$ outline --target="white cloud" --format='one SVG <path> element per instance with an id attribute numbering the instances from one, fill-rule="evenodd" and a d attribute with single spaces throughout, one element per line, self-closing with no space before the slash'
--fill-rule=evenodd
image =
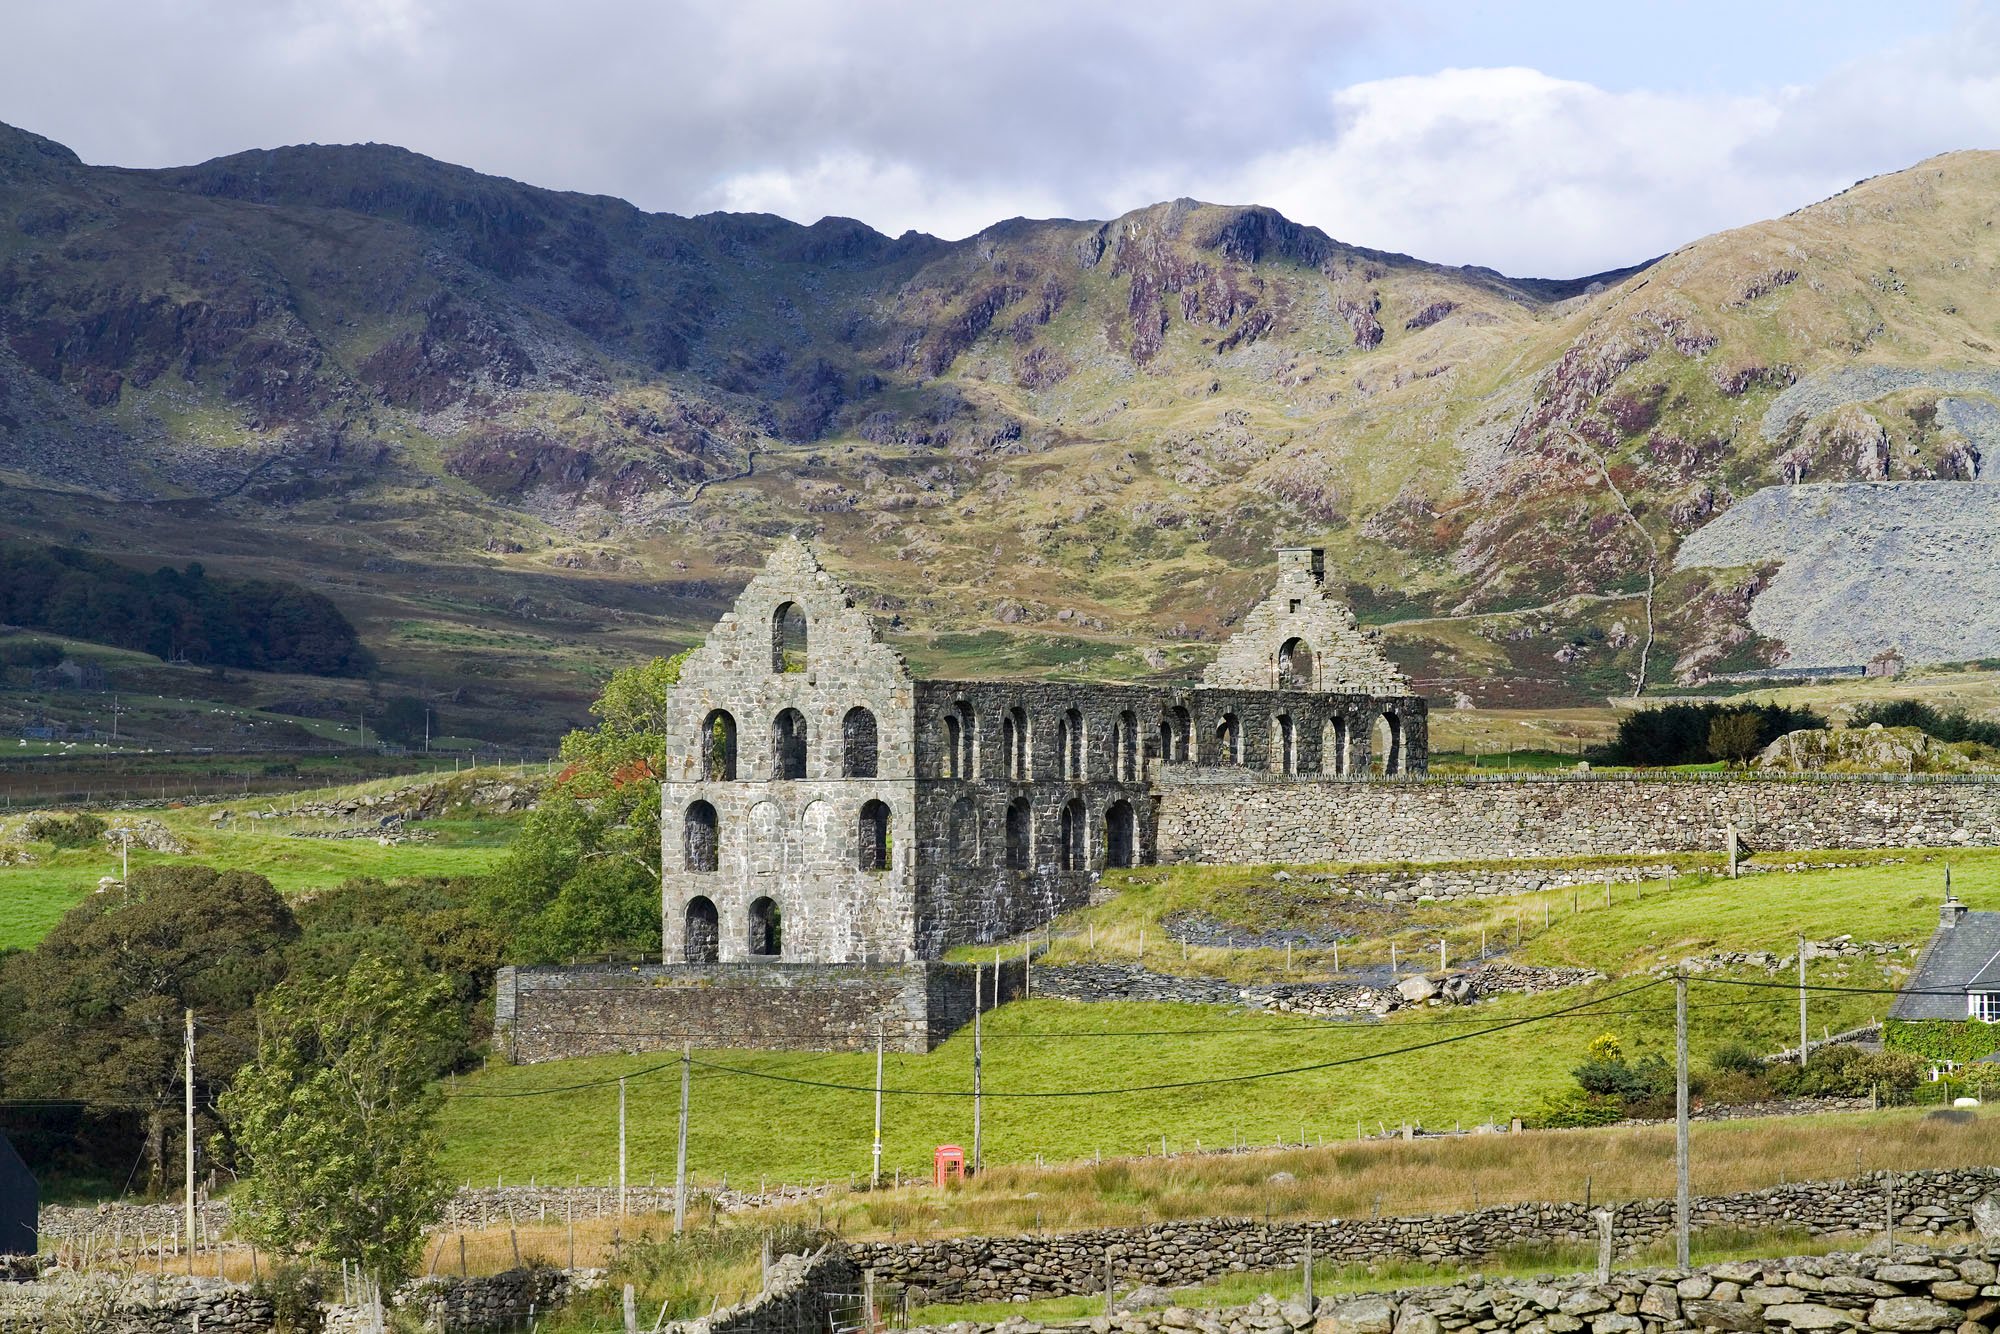
<path id="1" fill-rule="evenodd" d="M 1793 208 L 1863 177 L 1957 146 L 2000 146 L 2000 0 L 1969 4 L 1949 31 L 1914 38 L 1795 86 L 1664 92 L 1602 86 L 1525 67 L 1452 69 L 1342 84 L 1340 72 L 1372 46 L 1418 50 L 1436 11 L 1345 0 L 1302 6 L 1276 0 L 976 4 L 944 0 L 736 0 L 566 0 L 69 0 L 18 7 L 0 50 L 0 117 L 67 142 L 89 160 L 158 166 L 279 143 L 378 140 L 547 186 L 619 194 L 649 208 L 688 212 L 717 208 L 854 216 L 894 234 L 910 227 L 958 237 L 1010 215 L 1102 217 L 1174 195 L 1270 204 L 1345 241 L 1522 273 L 1568 275 L 1633 262 L 1710 232 Z M 1776 40 L 1784 20 L 1746 11 L 1736 41 Z M 1679 15 L 1633 13 L 1632 40 Z"/>

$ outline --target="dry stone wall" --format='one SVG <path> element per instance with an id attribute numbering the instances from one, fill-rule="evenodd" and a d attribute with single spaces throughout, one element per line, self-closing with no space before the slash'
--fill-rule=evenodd
<path id="1" fill-rule="evenodd" d="M 2000 780 L 1982 778 L 1926 779 L 1809 777 L 1735 778 L 1713 781 L 1594 777 L 1357 781 L 1168 766 L 1159 774 L 1161 860 L 1241 864 L 1489 860 L 1719 851 L 1732 823 L 1749 846 L 1762 851 L 1925 846 L 2000 846 Z"/>
<path id="2" fill-rule="evenodd" d="M 1934 1330 L 1969 1334 L 1989 1330 L 2000 1308 L 1995 1262 L 2000 1252 L 1965 1248 L 1940 1252 L 1904 1246 L 1889 1255 L 1846 1254 L 1717 1264 L 1694 1270 L 1650 1269 L 1614 1275 L 1604 1282 L 1589 1274 L 1487 1282 L 1477 1276 L 1458 1285 L 1284 1302 L 1267 1297 L 1255 1304 L 1215 1311 L 1190 1311 L 1175 1306 L 1136 1310 L 1060 1324 L 960 1322 L 944 1328 L 955 1334 L 1040 1334 L 1041 1330 L 1096 1334 L 1451 1334 L 1461 1331 L 1517 1331 L 1526 1334 L 1661 1334 L 1686 1328 L 1756 1334 L 1772 1331 L 1920 1334 Z"/>
<path id="3" fill-rule="evenodd" d="M 891 1282 L 924 1289 L 931 1300 L 1006 1301 L 1102 1291 L 1107 1261 L 1116 1283 L 1179 1286 L 1207 1282 L 1230 1273 L 1284 1269 L 1301 1264 L 1308 1232 L 1315 1257 L 1334 1263 L 1410 1260 L 1471 1262 L 1530 1243 L 1594 1243 L 1599 1227 L 1581 1201 L 1500 1205 L 1458 1214 L 1265 1224 L 1249 1220 L 1203 1219 L 1043 1236 L 954 1238 L 934 1241 L 851 1243 L 855 1262 Z M 1802 1182 L 1760 1191 L 1698 1198 L 1692 1202 L 1692 1226 L 1700 1228 L 1802 1229 L 1819 1236 L 1881 1228 L 1892 1193 L 1899 1229 L 1937 1232 L 1969 1223 L 1974 1203 L 2000 1185 L 2000 1172 L 1987 1168 L 1897 1174 L 1891 1183 L 1879 1173 L 1848 1181 Z M 1672 1200 L 1639 1200 L 1610 1205 L 1619 1253 L 1628 1254 L 1672 1234 Z"/>
<path id="4" fill-rule="evenodd" d="M 845 1311 L 849 1328 L 857 1324 L 849 1305 L 860 1292 L 862 1279 L 850 1257 L 840 1247 L 825 1247 L 811 1256 L 787 1255 L 773 1261 L 760 1294 L 734 1306 L 719 1308 L 708 1316 L 667 1326 L 679 1334 L 822 1334 L 836 1323 L 833 1317 Z"/>

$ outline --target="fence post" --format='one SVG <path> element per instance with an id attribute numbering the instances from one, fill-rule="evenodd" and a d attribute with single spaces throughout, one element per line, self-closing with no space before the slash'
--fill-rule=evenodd
<path id="1" fill-rule="evenodd" d="M 1596 1210 L 1594 1215 L 1599 1227 L 1599 1238 L 1597 1276 L 1599 1283 L 1606 1283 L 1610 1280 L 1613 1257 L 1613 1216 L 1610 1208 Z"/>

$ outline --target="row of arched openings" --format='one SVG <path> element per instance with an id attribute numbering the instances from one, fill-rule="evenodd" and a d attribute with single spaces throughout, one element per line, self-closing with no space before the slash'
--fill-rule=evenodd
<path id="1" fill-rule="evenodd" d="M 860 706 L 850 709 L 842 720 L 841 778 L 873 778 L 879 776 L 879 728 L 873 712 Z M 726 710 L 716 709 L 707 715 L 698 734 L 698 750 L 702 757 L 704 778 L 708 781 L 735 781 L 738 776 L 738 736 L 736 719 Z M 807 776 L 808 734 L 806 717 L 796 708 L 785 708 L 774 719 L 771 735 L 772 777 L 777 780 L 802 780 Z"/>
<path id="2" fill-rule="evenodd" d="M 697 895 L 689 900 L 684 908 L 682 957 L 688 963 L 712 963 L 718 961 L 720 953 L 720 917 L 716 904 L 708 896 Z M 763 895 L 751 902 L 747 920 L 747 953 L 753 957 L 777 958 L 783 955 L 782 916 L 775 899 Z"/>
<path id="3" fill-rule="evenodd" d="M 692 873 L 711 873 L 720 870 L 721 825 L 716 808 L 708 801 L 696 800 L 685 809 L 683 820 L 683 868 Z M 863 871 L 886 871 L 891 867 L 891 812 L 887 804 L 879 800 L 870 800 L 862 804 L 857 817 L 856 868 Z"/>
<path id="4" fill-rule="evenodd" d="M 1058 813 L 1057 845 L 1058 865 L 1064 871 L 1084 871 L 1091 868 L 1090 825 L 1087 809 L 1081 800 L 1066 801 Z M 1138 843 L 1137 814 L 1131 803 L 1120 799 L 1105 809 L 1103 828 L 1105 864 L 1111 867 L 1128 867 L 1136 863 Z M 1004 819 L 1004 865 L 1011 870 L 1027 871 L 1032 866 L 1035 843 L 1036 820 L 1032 805 L 1026 798 L 1017 798 L 1008 804 Z M 970 802 L 962 812 L 954 809 L 952 837 L 956 848 L 963 835 L 962 821 L 970 822 Z"/>

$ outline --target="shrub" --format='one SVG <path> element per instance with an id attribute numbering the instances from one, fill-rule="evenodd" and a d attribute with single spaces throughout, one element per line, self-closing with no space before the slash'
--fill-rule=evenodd
<path id="1" fill-rule="evenodd" d="M 305 1267 L 295 1264 L 280 1264 L 259 1278 L 252 1288 L 253 1293 L 272 1304 L 275 1334 L 318 1334 L 324 1325 L 319 1278 Z"/>
<path id="2" fill-rule="evenodd" d="M 1624 1104 L 1618 1096 L 1592 1093 L 1581 1089 L 1568 1089 L 1545 1095 L 1527 1119 L 1528 1124 L 1535 1128 L 1574 1128 L 1607 1125 L 1623 1119 L 1625 1115 Z"/>
<path id="3" fill-rule="evenodd" d="M 1764 1072 L 1765 1064 L 1761 1056 L 1755 1049 L 1744 1043 L 1732 1041 L 1717 1048 L 1711 1055 L 1709 1061 L 1710 1067 L 1718 1073 L 1731 1073 L 1749 1076 L 1761 1076 Z"/>
<path id="4" fill-rule="evenodd" d="M 1591 751 L 1589 757 L 1597 763 L 1660 766 L 1703 763 L 1711 757 L 1710 738 L 1715 722 L 1726 715 L 1748 715 L 1756 718 L 1756 750 L 1789 731 L 1824 729 L 1826 718 L 1808 707 L 1794 707 L 1770 703 L 1745 706 L 1728 706 L 1712 703 L 1679 703 L 1631 711 L 1620 718 L 1617 734 L 1609 744 Z"/>
<path id="5" fill-rule="evenodd" d="M 104 836 L 107 826 L 103 819 L 87 813 L 80 813 L 73 816 L 38 815 L 27 821 L 22 830 L 28 840 L 48 843 L 59 849 L 77 849 L 95 846 Z"/>
<path id="6" fill-rule="evenodd" d="M 1946 742 L 1973 742 L 1988 746 L 2000 746 L 2000 722 L 1973 719 L 1963 710 L 1946 713 L 1920 700 L 1902 699 L 1865 704 L 1855 712 L 1852 725 L 1863 728 L 1878 723 L 1884 727 L 1915 727 L 1938 740 Z"/>

